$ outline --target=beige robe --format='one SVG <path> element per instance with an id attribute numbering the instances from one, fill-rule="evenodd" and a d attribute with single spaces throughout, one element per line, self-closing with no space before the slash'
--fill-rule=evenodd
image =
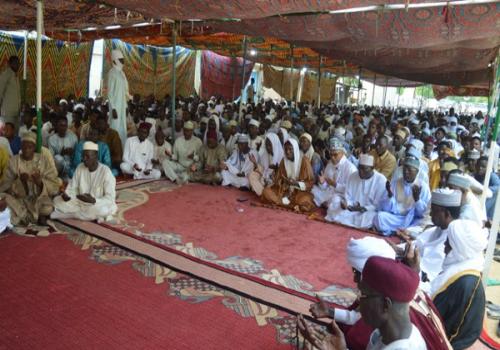
<path id="1" fill-rule="evenodd" d="M 31 223 L 37 223 L 39 216 L 48 216 L 53 210 L 52 197 L 57 194 L 62 184 L 61 180 L 57 175 L 57 170 L 53 162 L 49 161 L 44 154 L 35 153 L 33 159 L 29 161 L 22 159 L 21 154 L 15 156 L 10 159 L 7 171 L 0 187 L 0 192 L 6 192 L 6 200 L 12 214 L 11 222 L 15 225 L 27 225 Z M 41 174 L 43 187 L 39 187 L 30 179 L 27 184 L 27 192 L 19 176 L 23 173 L 31 175 L 38 171 Z"/>
<path id="2" fill-rule="evenodd" d="M 264 189 L 262 193 L 261 199 L 266 202 L 279 206 L 289 208 L 303 212 L 311 212 L 315 207 L 311 190 L 314 183 L 314 174 L 309 159 L 306 157 L 302 157 L 300 172 L 297 181 L 305 183 L 305 189 L 304 191 L 294 188 L 288 184 L 284 160 L 282 160 L 274 177 L 274 184 Z M 282 199 L 285 195 L 290 200 L 290 204 L 288 205 L 283 204 Z"/>
<path id="3" fill-rule="evenodd" d="M 202 146 L 199 153 L 199 161 L 196 165 L 197 167 L 197 171 L 193 173 L 192 171 L 190 174 L 190 181 L 195 182 L 200 182 L 206 184 L 219 184 L 221 181 L 220 164 L 224 162 L 227 157 L 226 150 L 224 145 L 218 144 L 216 148 L 212 149 L 205 145 Z M 207 165 L 215 168 L 217 170 L 211 172 L 205 171 Z"/>

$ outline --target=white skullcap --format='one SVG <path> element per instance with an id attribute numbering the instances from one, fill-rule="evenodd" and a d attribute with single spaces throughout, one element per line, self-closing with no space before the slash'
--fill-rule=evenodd
<path id="1" fill-rule="evenodd" d="M 396 258 L 396 254 L 393 248 L 383 239 L 372 237 L 365 237 L 361 239 L 351 239 L 347 246 L 347 259 L 350 265 L 359 272 L 362 272 L 365 264 L 368 259 L 373 256 L 377 256 L 395 260 Z"/>
<path id="2" fill-rule="evenodd" d="M 228 122 L 229 126 L 237 126 L 238 124 L 236 120 L 232 120 Z"/>
<path id="3" fill-rule="evenodd" d="M 98 145 L 95 143 L 90 141 L 86 141 L 83 146 L 83 151 L 98 151 Z"/>
<path id="4" fill-rule="evenodd" d="M 183 128 L 189 130 L 193 130 L 194 128 L 194 123 L 191 121 L 186 121 L 183 126 Z"/>
<path id="5" fill-rule="evenodd" d="M 274 118 L 272 118 L 274 117 L 270 115 L 266 115 L 265 119 L 271 121 L 272 122 Z"/>
<path id="6" fill-rule="evenodd" d="M 372 167 L 374 166 L 374 157 L 368 154 L 361 154 L 359 158 L 359 165 L 369 166 Z"/>
<path id="7" fill-rule="evenodd" d="M 342 127 L 339 127 L 334 129 L 334 136 L 339 138 L 343 138 L 344 137 L 346 133 L 346 129 Z"/>
<path id="8" fill-rule="evenodd" d="M 448 181 L 448 185 L 452 185 L 458 187 L 462 189 L 469 189 L 471 185 L 471 183 L 470 179 L 466 176 L 462 174 L 454 173 L 453 173 L 449 175 Z"/>
<path id="9" fill-rule="evenodd" d="M 462 193 L 457 190 L 452 190 L 448 188 L 441 188 L 433 191 L 431 197 L 431 203 L 439 206 L 448 207 L 459 207 L 461 204 Z"/>
<path id="10" fill-rule="evenodd" d="M 422 151 L 424 147 L 424 143 L 421 140 L 417 139 L 412 139 L 410 142 L 410 144 L 416 148 L 417 150 Z"/>
<path id="11" fill-rule="evenodd" d="M 249 137 L 245 134 L 240 134 L 237 139 L 237 143 L 248 143 L 249 141 Z"/>
<path id="12" fill-rule="evenodd" d="M 124 57 L 121 51 L 117 49 L 115 49 L 114 51 L 113 49 L 111 56 L 113 61 L 120 59 L 123 59 Z"/>
<path id="13" fill-rule="evenodd" d="M 200 123 L 208 123 L 209 119 L 208 117 L 202 117 L 200 121 Z"/>
<path id="14" fill-rule="evenodd" d="M 306 138 L 306 139 L 310 141 L 308 142 L 312 142 L 312 136 L 308 133 L 304 133 L 299 137 L 302 138 Z"/>
<path id="15" fill-rule="evenodd" d="M 249 125 L 252 125 L 258 128 L 260 125 L 260 124 L 257 120 L 253 119 L 251 119 L 249 123 Z"/>
<path id="16" fill-rule="evenodd" d="M 67 100 L 65 99 L 60 99 L 59 104 L 60 105 L 64 104 L 68 104 Z"/>
<path id="17" fill-rule="evenodd" d="M 84 112 L 85 108 L 85 105 L 80 103 L 78 104 L 76 104 L 73 109 L 73 111 L 76 111 L 78 109 L 82 109 Z"/>

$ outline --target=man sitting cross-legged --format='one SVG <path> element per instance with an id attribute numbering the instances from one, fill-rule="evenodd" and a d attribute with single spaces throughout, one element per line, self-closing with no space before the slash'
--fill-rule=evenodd
<path id="1" fill-rule="evenodd" d="M 282 160 L 274 177 L 274 184 L 265 188 L 261 197 L 264 202 L 266 202 L 292 209 L 298 212 L 311 212 L 315 207 L 313 200 L 313 196 L 310 191 L 314 183 L 314 174 L 309 159 L 301 154 L 297 140 L 289 139 L 284 146 L 285 156 Z"/>
<path id="2" fill-rule="evenodd" d="M 368 229 L 372 227 L 373 221 L 385 191 L 386 178 L 380 173 L 374 170 L 374 160 L 371 155 L 361 154 L 359 162 L 358 171 L 352 174 L 347 180 L 345 198 L 341 203 L 339 208 L 329 208 L 325 220 L 338 222 L 342 224 L 358 228 Z"/>
<path id="3" fill-rule="evenodd" d="M 120 166 L 123 173 L 133 175 L 135 179 L 159 179 L 162 173 L 158 170 L 153 168 L 154 148 L 153 144 L 147 139 L 151 125 L 148 123 L 143 122 L 139 127 L 138 136 L 129 137 L 126 142 L 123 157 L 123 161 Z"/>
<path id="4" fill-rule="evenodd" d="M 51 219 L 70 218 L 74 218 L 82 220 L 109 220 L 112 215 L 117 212 L 117 207 L 115 203 L 116 193 L 115 191 L 116 181 L 109 167 L 98 162 L 98 145 L 92 142 L 88 141 L 84 143 L 83 152 L 83 163 L 78 166 L 65 192 L 54 199 L 54 204 L 55 210 L 51 215 Z"/>

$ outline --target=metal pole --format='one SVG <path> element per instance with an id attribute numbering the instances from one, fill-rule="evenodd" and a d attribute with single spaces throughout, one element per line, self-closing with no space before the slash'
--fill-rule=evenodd
<path id="1" fill-rule="evenodd" d="M 291 58 L 290 77 L 290 101 L 293 101 L 293 78 L 294 62 L 294 58 L 293 45 L 290 45 L 291 53 Z"/>
<path id="2" fill-rule="evenodd" d="M 26 102 L 26 98 L 27 78 L 27 60 L 28 52 L 27 54 L 28 48 L 28 38 L 29 30 L 28 32 L 26 29 L 24 38 L 23 57 L 23 73 L 22 94 L 22 100 L 24 104 Z"/>
<path id="3" fill-rule="evenodd" d="M 42 142 L 42 42 L 43 20 L 43 0 L 37 0 L 37 21 L 36 26 L 37 30 L 36 49 L 36 98 L 37 120 L 37 142 L 36 146 L 37 152 L 41 152 Z"/>
<path id="4" fill-rule="evenodd" d="M 400 92 L 401 88 L 401 83 L 400 81 L 399 86 L 397 93 L 398 94 L 397 103 L 397 108 L 399 108 L 399 102 L 400 96 L 401 90 Z"/>
<path id="5" fill-rule="evenodd" d="M 232 101 L 236 100 L 235 99 L 235 78 L 237 66 L 237 60 L 233 53 L 232 55 L 231 53 L 231 68 L 232 70 L 231 75 L 232 93 Z"/>
<path id="6" fill-rule="evenodd" d="M 387 106 L 386 105 L 386 101 L 387 89 L 388 83 L 388 79 L 386 76 L 386 83 L 384 88 L 383 101 L 383 107 Z"/>
<path id="7" fill-rule="evenodd" d="M 176 60 L 177 56 L 176 51 L 177 35 L 176 30 L 176 26 L 175 21 L 173 25 L 172 36 L 173 51 L 172 66 L 172 84 L 171 105 L 171 109 L 172 131 L 172 142 L 176 141 L 175 140 L 175 131 L 176 109 Z"/>
<path id="8" fill-rule="evenodd" d="M 320 87 L 321 89 L 321 62 L 322 58 L 320 54 L 319 58 L 318 69 L 318 76 L 317 93 L 317 107 L 320 108 L 321 92 Z"/>
<path id="9" fill-rule="evenodd" d="M 240 101 L 240 109 L 239 107 L 240 113 L 240 117 L 242 117 L 241 114 L 242 109 L 245 104 L 244 102 L 243 104 L 243 97 L 245 85 L 246 64 L 247 46 L 247 38 L 245 34 L 243 41 L 243 59 L 242 80 L 241 88 Z"/>
<path id="10" fill-rule="evenodd" d="M 375 85 L 376 81 L 376 74 L 374 74 L 373 84 L 372 93 L 371 106 L 375 105 L 374 104 L 375 87 L 376 83 Z"/>

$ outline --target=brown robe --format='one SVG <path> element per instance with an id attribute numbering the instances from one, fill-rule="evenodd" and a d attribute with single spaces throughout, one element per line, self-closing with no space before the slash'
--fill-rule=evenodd
<path id="1" fill-rule="evenodd" d="M 105 134 L 100 134 L 97 140 L 107 144 L 110 150 L 111 160 L 113 167 L 120 168 L 120 164 L 122 161 L 123 149 L 121 140 L 119 135 L 117 131 L 109 127 Z"/>
<path id="2" fill-rule="evenodd" d="M 288 182 L 284 159 L 281 162 L 276 173 L 274 175 L 274 184 L 264 189 L 261 199 L 265 202 L 302 212 L 311 212 L 315 207 L 313 200 L 313 196 L 310 192 L 314 184 L 314 174 L 309 159 L 306 157 L 302 157 L 302 160 L 299 175 L 297 181 L 304 182 L 306 187 L 305 191 L 302 191 L 296 188 L 291 187 Z M 286 196 L 290 200 L 290 204 L 285 206 L 282 202 L 282 198 Z"/>

